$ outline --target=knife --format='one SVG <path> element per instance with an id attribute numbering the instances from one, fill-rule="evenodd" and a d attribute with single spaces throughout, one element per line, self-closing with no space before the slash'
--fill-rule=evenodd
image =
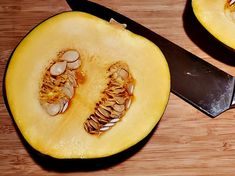
<path id="1" fill-rule="evenodd" d="M 234 85 L 235 81 L 234 77 L 221 70 L 198 57 L 159 35 L 149 29 L 126 17 L 108 8 L 93 2 L 85 0 L 67 0 L 67 2 L 73 11 L 74 10 L 84 12 L 91 14 L 108 21 L 112 18 L 116 20 L 121 23 L 127 24 L 127 29 L 131 31 L 148 39 L 157 45 L 161 50 L 165 56 L 169 66 L 171 77 L 171 91 L 175 94 L 201 111 L 209 116 L 213 118 L 217 116 L 227 110 L 231 108 L 235 107 L 234 89 Z"/>

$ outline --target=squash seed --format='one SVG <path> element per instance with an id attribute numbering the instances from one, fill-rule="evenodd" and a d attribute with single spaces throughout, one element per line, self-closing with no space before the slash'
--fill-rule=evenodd
<path id="1" fill-rule="evenodd" d="M 109 116 L 113 119 L 117 119 L 121 118 L 121 114 L 117 114 L 113 113 Z M 115 111 L 114 110 L 114 112 L 115 112 Z"/>
<path id="2" fill-rule="evenodd" d="M 125 98 L 123 97 L 115 97 L 115 100 L 117 104 L 121 105 L 125 103 Z"/>
<path id="3" fill-rule="evenodd" d="M 110 127 L 104 127 L 100 128 L 100 132 L 101 131 L 104 132 L 102 131 L 107 131 Z"/>
<path id="4" fill-rule="evenodd" d="M 84 128 L 87 132 L 88 130 L 90 134 L 91 132 L 88 127 L 88 122 L 87 120 L 84 124 Z"/>
<path id="5" fill-rule="evenodd" d="M 107 106 L 102 105 L 105 103 L 103 102 L 101 102 L 103 103 L 98 106 L 100 107 L 107 111 L 109 114 L 109 116 L 112 111 L 112 108 L 111 108 Z"/>
<path id="6" fill-rule="evenodd" d="M 91 126 L 96 130 L 99 129 L 99 124 L 93 121 L 94 120 L 90 120 L 88 121 Z"/>
<path id="7" fill-rule="evenodd" d="M 229 4 L 231 7 L 234 3 L 235 5 L 235 0 L 229 0 Z"/>
<path id="8" fill-rule="evenodd" d="M 47 104 L 46 107 L 47 113 L 52 116 L 54 116 L 58 114 L 61 108 L 61 106 L 58 102 L 57 104 Z"/>
<path id="9" fill-rule="evenodd" d="M 108 100 L 104 102 L 103 103 L 104 106 L 108 107 L 112 107 L 115 103 L 116 102 L 111 100 L 113 99 L 109 100 L 111 99 Z"/>
<path id="10" fill-rule="evenodd" d="M 121 69 L 118 71 L 118 75 L 121 76 L 122 79 L 125 80 L 127 79 L 129 74 L 128 73 L 125 69 Z"/>
<path id="11" fill-rule="evenodd" d="M 107 117 L 106 117 L 99 112 L 100 111 L 95 111 L 94 115 L 99 118 L 98 119 L 98 120 L 101 119 L 105 120 L 106 121 L 107 121 Z"/>
<path id="12" fill-rule="evenodd" d="M 61 113 L 64 113 L 68 107 L 68 103 L 69 104 L 67 101 L 64 105 L 62 110 Z"/>
<path id="13" fill-rule="evenodd" d="M 74 70 L 74 69 L 78 69 L 81 65 L 81 59 L 80 61 L 79 59 L 71 63 L 68 62 L 67 65 L 68 68 Z"/>
<path id="14" fill-rule="evenodd" d="M 65 61 L 61 62 L 58 62 L 51 66 L 50 70 L 50 74 L 54 76 L 57 76 L 62 74 L 66 70 L 66 66 L 67 62 Z"/>
<path id="15" fill-rule="evenodd" d="M 111 127 L 115 125 L 115 123 L 110 122 L 106 124 L 105 123 L 104 127 Z"/>
<path id="16" fill-rule="evenodd" d="M 123 112 L 125 110 L 125 106 L 123 105 L 115 104 L 113 107 L 114 110 L 118 112 Z"/>
<path id="17" fill-rule="evenodd" d="M 126 100 L 126 109 L 129 109 L 132 102 L 132 99 L 130 98 Z"/>
<path id="18" fill-rule="evenodd" d="M 115 118 L 111 120 L 110 119 L 110 123 L 115 123 L 121 120 L 119 118 Z"/>
<path id="19" fill-rule="evenodd" d="M 103 116 L 108 117 L 110 116 L 110 113 L 106 110 L 100 107 L 97 108 L 97 109 Z"/>
<path id="20" fill-rule="evenodd" d="M 69 50 L 65 52 L 62 56 L 62 60 L 69 62 L 73 62 L 77 60 L 79 57 L 79 53 L 75 50 Z"/>
<path id="21" fill-rule="evenodd" d="M 101 124 L 103 125 L 109 122 L 109 120 L 107 119 L 100 118 L 98 119 L 100 123 Z"/>
<path id="22" fill-rule="evenodd" d="M 129 83 L 127 86 L 127 88 L 129 95 L 132 95 L 134 90 L 134 86 L 133 83 Z"/>
<path id="23" fill-rule="evenodd" d="M 93 120 L 94 122 L 99 123 L 99 121 L 98 121 L 96 116 L 92 115 L 91 114 L 89 118 Z"/>
<path id="24" fill-rule="evenodd" d="M 69 97 L 70 100 L 73 96 L 74 92 L 70 89 L 67 87 L 63 87 L 61 88 L 63 93 L 68 97 Z"/>

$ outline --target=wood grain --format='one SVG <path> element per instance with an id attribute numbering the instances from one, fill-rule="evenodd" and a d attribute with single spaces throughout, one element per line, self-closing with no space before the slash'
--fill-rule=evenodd
<path id="1" fill-rule="evenodd" d="M 4 103 L 2 90 L 1 92 L 0 107 L 0 175 L 93 175 L 147 175 L 170 176 L 235 176 L 235 110 L 229 110 L 215 119 L 211 119 L 194 108 L 176 96 L 171 94 L 168 106 L 164 115 L 158 126 L 153 132 L 149 139 L 138 145 L 132 151 L 124 153 L 112 160 L 99 160 L 92 163 L 85 161 L 70 161 L 60 162 L 49 159 L 45 160 L 34 155 L 29 148 L 22 141 L 17 133 L 9 114 Z M 233 75 L 235 72 L 235 54 L 225 48 L 216 41 L 198 24 L 193 15 L 190 6 L 190 1 L 182 0 L 140 0 L 136 1 L 130 0 L 97 0 L 97 2 L 113 9 L 127 16 L 148 27 L 163 36 L 225 71 Z M 9 57 L 14 48 L 24 35 L 38 23 L 50 16 L 59 12 L 70 10 L 65 1 L 51 0 L 39 0 L 35 1 L 29 0 L 0 0 L 0 67 L 1 87 L 2 89 L 4 72 Z"/>

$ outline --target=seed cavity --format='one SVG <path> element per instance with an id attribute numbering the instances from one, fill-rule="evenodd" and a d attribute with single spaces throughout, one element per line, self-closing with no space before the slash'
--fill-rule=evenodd
<path id="1" fill-rule="evenodd" d="M 128 65 L 125 63 L 120 61 L 113 64 L 109 67 L 107 71 L 109 80 L 107 86 L 101 95 L 100 101 L 97 103 L 93 113 L 90 115 L 84 123 L 84 129 L 90 134 L 94 134 L 99 135 L 106 131 L 110 129 L 118 122 L 123 118 L 127 111 L 130 107 L 132 102 L 134 90 L 134 79 L 131 74 Z"/>
<path id="2" fill-rule="evenodd" d="M 78 87 L 78 75 L 80 76 L 79 79 L 84 79 L 84 75 L 80 69 L 81 63 L 82 63 L 80 57 L 78 50 L 71 49 L 73 50 L 68 50 L 60 53 L 54 61 L 52 61 L 46 69 L 41 82 L 40 86 L 39 99 L 40 103 L 45 110 L 49 115 L 54 116 L 58 114 L 63 113 L 67 110 L 75 92 L 75 88 Z"/>
<path id="3" fill-rule="evenodd" d="M 235 0 L 227 0 L 225 4 L 224 10 L 225 12 L 225 14 L 228 18 L 229 19 L 233 21 L 235 24 Z"/>

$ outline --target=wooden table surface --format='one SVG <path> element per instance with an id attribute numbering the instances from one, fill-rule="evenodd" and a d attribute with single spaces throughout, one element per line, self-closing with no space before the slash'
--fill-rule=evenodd
<path id="1" fill-rule="evenodd" d="M 76 160 L 60 162 L 42 158 L 34 154 L 20 138 L 6 109 L 1 90 L 0 109 L 0 175 L 89 175 L 93 174 L 98 175 L 146 175 L 169 176 L 210 176 L 235 176 L 235 110 L 230 110 L 224 113 L 215 119 L 211 119 L 173 94 L 171 94 L 168 106 L 164 115 L 158 126 L 153 132 L 149 139 L 145 140 L 131 150 L 109 160 L 98 160 L 91 162 Z M 201 57 L 212 64 L 229 73 L 235 75 L 235 56 L 216 41 L 200 26 L 193 15 L 189 1 L 183 0 L 135 0 L 96 0 L 96 2 L 111 8 L 131 18 L 144 25 L 191 52 Z M 59 12 L 71 10 L 65 0 L 0 0 L 0 65 L 1 87 L 7 61 L 14 48 L 24 35 L 37 24 L 43 20 Z"/>

